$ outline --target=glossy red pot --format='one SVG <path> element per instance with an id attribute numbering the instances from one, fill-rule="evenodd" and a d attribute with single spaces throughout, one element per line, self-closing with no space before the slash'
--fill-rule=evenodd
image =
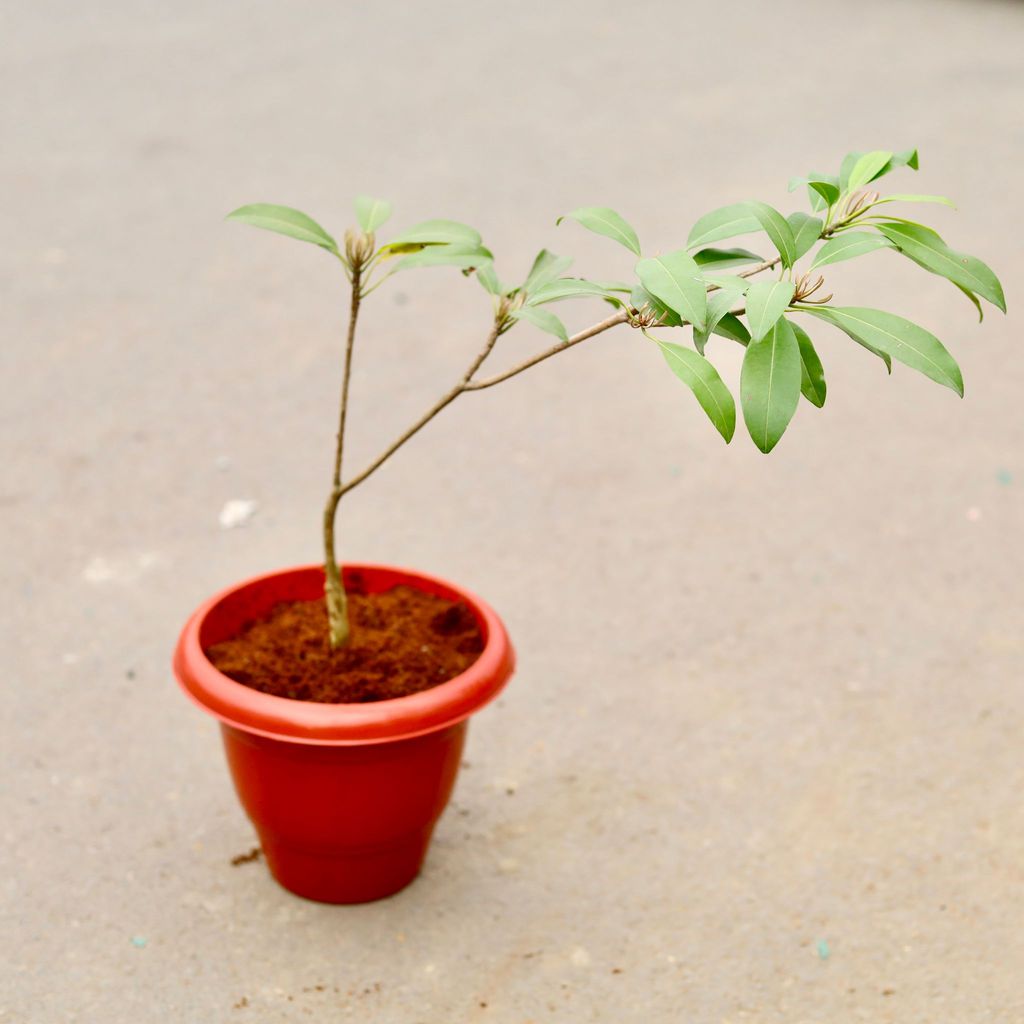
<path id="1" fill-rule="evenodd" d="M 206 647 L 235 635 L 246 622 L 266 615 L 277 602 L 322 598 L 324 573 L 320 566 L 297 567 L 250 579 L 216 595 L 197 609 L 183 629 L 173 658 L 174 673 L 189 698 L 220 721 L 228 764 L 241 802 L 255 827 L 272 874 L 284 887 L 301 896 L 329 903 L 360 903 L 386 897 L 410 883 L 420 870 L 434 827 L 448 801 L 458 770 L 469 717 L 498 694 L 514 670 L 514 653 L 500 619 L 482 600 L 444 580 L 403 569 L 357 565 L 343 568 L 346 587 L 376 593 L 401 584 L 466 603 L 476 617 L 485 641 L 479 660 L 454 679 L 410 696 L 367 704 L 328 704 L 290 700 L 253 690 L 220 673 L 203 654 Z"/>

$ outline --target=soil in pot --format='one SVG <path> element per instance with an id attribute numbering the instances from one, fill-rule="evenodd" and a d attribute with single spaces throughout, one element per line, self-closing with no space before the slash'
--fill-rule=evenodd
<path id="1" fill-rule="evenodd" d="M 329 703 L 365 703 L 401 697 L 430 688 L 461 674 L 476 660 L 485 645 L 475 618 L 466 605 L 402 585 L 380 593 L 349 592 L 350 641 L 343 649 L 330 650 L 325 602 L 321 600 L 279 603 L 266 619 L 248 623 L 235 638 L 208 647 L 205 655 L 218 670 L 240 683 L 266 693 L 291 699 Z"/>

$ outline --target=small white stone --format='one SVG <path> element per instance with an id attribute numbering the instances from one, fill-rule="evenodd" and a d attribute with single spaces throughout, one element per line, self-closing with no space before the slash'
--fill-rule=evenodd
<path id="1" fill-rule="evenodd" d="M 232 499 L 225 503 L 219 515 L 219 524 L 224 529 L 232 529 L 245 525 L 254 515 L 258 506 L 257 501 L 246 499 Z"/>
<path id="2" fill-rule="evenodd" d="M 584 967 L 591 965 L 591 957 L 588 951 L 582 947 L 576 947 L 572 952 L 570 956 L 571 961 L 575 966 Z"/>
<path id="3" fill-rule="evenodd" d="M 132 555 L 125 555 L 112 559 L 98 555 L 93 557 L 82 571 L 82 577 L 85 581 L 95 585 L 100 585 L 113 582 L 120 583 L 133 583 L 149 570 L 165 564 L 167 560 L 161 552 L 147 551 Z"/>

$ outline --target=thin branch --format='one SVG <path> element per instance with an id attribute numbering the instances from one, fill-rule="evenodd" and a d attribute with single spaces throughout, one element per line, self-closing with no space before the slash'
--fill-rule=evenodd
<path id="1" fill-rule="evenodd" d="M 357 320 L 362 296 L 360 290 L 362 268 L 358 264 L 353 267 L 352 278 L 350 313 L 347 333 L 344 365 L 340 401 L 339 425 L 337 433 L 333 477 L 333 487 L 338 490 L 340 483 L 351 369 Z"/>
<path id="2" fill-rule="evenodd" d="M 483 347 L 464 374 L 461 380 L 440 399 L 366 468 L 339 488 L 339 498 L 356 487 L 370 476 L 399 449 L 466 389 L 468 383 L 492 351 L 504 324 L 504 318 L 499 316 L 495 320 L 491 330 Z"/>
<path id="3" fill-rule="evenodd" d="M 485 389 L 509 379 L 551 357 L 613 327 L 628 321 L 626 312 L 620 312 L 572 336 L 568 340 L 540 353 L 504 372 L 489 378 L 464 383 L 462 390 L 473 391 Z"/>
<path id="4" fill-rule="evenodd" d="M 468 383 L 490 354 L 506 325 L 505 310 L 499 306 L 495 314 L 495 321 L 484 346 L 465 373 L 460 384 L 460 390 L 464 389 Z"/>
<path id="5" fill-rule="evenodd" d="M 769 260 L 765 261 L 753 267 L 739 273 L 736 276 L 743 278 L 748 278 L 764 271 L 772 269 L 781 262 L 781 255 Z"/>

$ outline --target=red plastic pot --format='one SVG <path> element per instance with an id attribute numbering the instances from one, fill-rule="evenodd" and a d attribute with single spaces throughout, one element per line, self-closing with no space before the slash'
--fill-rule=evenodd
<path id="1" fill-rule="evenodd" d="M 377 593 L 400 584 L 466 603 L 476 617 L 485 641 L 479 659 L 458 677 L 410 696 L 367 704 L 328 704 L 291 700 L 253 690 L 220 673 L 203 654 L 205 647 L 235 635 L 246 622 L 266 615 L 277 602 L 323 597 L 323 567 L 296 567 L 250 579 L 216 595 L 197 609 L 183 629 L 173 658 L 174 673 L 189 698 L 220 721 L 228 764 L 241 802 L 257 830 L 271 873 L 284 887 L 301 896 L 329 903 L 360 903 L 388 896 L 408 885 L 420 871 L 434 827 L 448 801 L 458 771 L 469 717 L 499 694 L 514 669 L 514 653 L 500 619 L 481 599 L 447 581 L 411 571 L 380 566 L 346 566 L 343 571 L 346 587 Z"/>

